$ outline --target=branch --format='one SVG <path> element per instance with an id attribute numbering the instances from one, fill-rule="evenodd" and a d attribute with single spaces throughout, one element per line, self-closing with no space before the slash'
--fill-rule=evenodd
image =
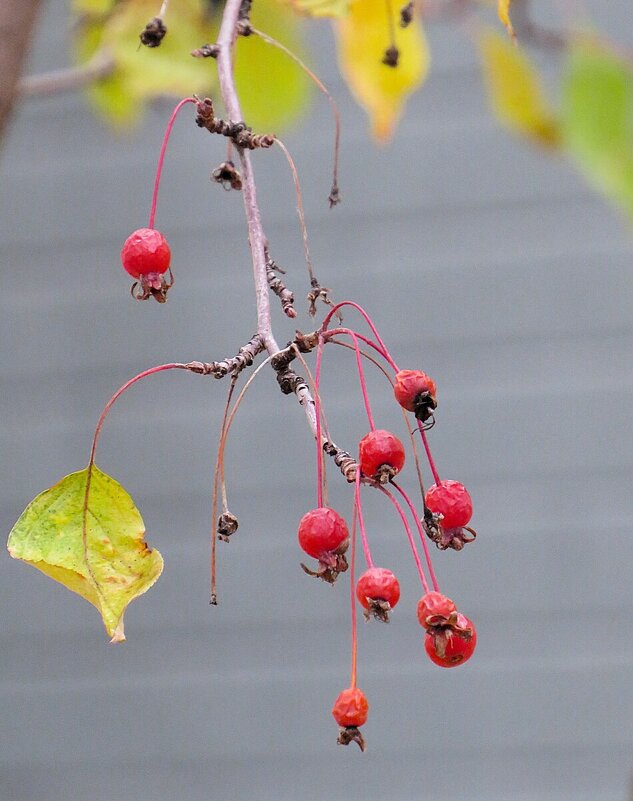
<path id="1" fill-rule="evenodd" d="M 62 69 L 40 74 L 25 77 L 18 83 L 17 92 L 21 95 L 26 97 L 45 96 L 65 92 L 75 91 L 84 87 L 93 81 L 111 75 L 116 65 L 114 59 L 104 51 L 100 51 L 94 58 L 81 66 Z"/>
<path id="2" fill-rule="evenodd" d="M 40 4 L 40 0 L 2 0 L 0 6 L 0 140 L 3 135 L 11 112 L 16 94 L 16 89 Z"/>

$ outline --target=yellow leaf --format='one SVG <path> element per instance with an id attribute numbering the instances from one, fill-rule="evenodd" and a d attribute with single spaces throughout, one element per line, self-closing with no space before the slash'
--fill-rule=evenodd
<path id="1" fill-rule="evenodd" d="M 125 640 L 123 617 L 128 604 L 151 587 L 162 573 L 163 561 L 158 551 L 150 549 L 145 542 L 143 521 L 130 496 L 116 481 L 93 465 L 81 471 L 66 476 L 56 485 L 40 494 L 30 503 L 11 531 L 8 542 L 8 549 L 12 557 L 25 561 L 87 600 L 100 611 L 107 632 L 114 642 Z"/>
<path id="2" fill-rule="evenodd" d="M 498 14 L 499 18 L 506 28 L 512 39 L 516 41 L 516 35 L 512 25 L 509 12 L 511 0 L 498 0 Z"/>
<path id="3" fill-rule="evenodd" d="M 373 135 L 380 142 L 385 142 L 392 136 L 403 110 L 408 95 L 421 85 L 428 71 L 429 61 L 428 47 L 420 24 L 415 22 L 403 30 L 399 25 L 399 5 L 393 2 L 389 7 L 392 18 L 390 26 L 385 0 L 355 0 L 351 6 L 349 16 L 335 21 L 340 67 L 348 86 L 358 102 L 368 112 L 371 122 Z M 386 51 L 391 45 L 391 29 L 395 36 L 395 44 L 399 52 L 398 67 L 389 67 L 382 62 Z"/>
<path id="4" fill-rule="evenodd" d="M 535 67 L 522 50 L 512 45 L 508 39 L 491 29 L 483 29 L 478 37 L 478 45 L 490 102 L 494 112 L 503 125 L 545 146 L 553 147 L 559 144 L 560 136 L 559 125 L 554 112 L 546 98 Z"/>
<path id="5" fill-rule="evenodd" d="M 349 10 L 350 0 L 290 0 L 291 5 L 298 11 L 312 17 L 338 17 L 346 15 Z"/>

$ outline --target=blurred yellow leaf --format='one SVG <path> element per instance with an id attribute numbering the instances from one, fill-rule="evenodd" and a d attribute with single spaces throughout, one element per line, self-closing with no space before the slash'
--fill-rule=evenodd
<path id="1" fill-rule="evenodd" d="M 349 10 L 350 0 L 290 0 L 292 6 L 298 11 L 312 17 L 338 17 L 346 15 Z"/>
<path id="2" fill-rule="evenodd" d="M 516 40 L 516 35 L 513 28 L 509 12 L 511 0 L 498 0 L 498 4 L 497 9 L 499 18 L 506 28 L 512 39 Z"/>
<path id="3" fill-rule="evenodd" d="M 147 546 L 143 537 L 145 530 L 142 519 L 131 498 L 121 485 L 93 465 L 67 476 L 51 488 L 38 495 L 28 506 L 11 531 L 8 542 L 8 549 L 12 557 L 25 561 L 87 600 L 100 611 L 108 635 L 116 642 L 125 640 L 123 618 L 128 604 L 151 587 L 162 573 L 163 561 L 161 555 Z"/>
<path id="4" fill-rule="evenodd" d="M 491 29 L 486 28 L 481 31 L 478 37 L 478 43 L 483 72 L 491 105 L 495 114 L 501 123 L 512 130 L 542 145 L 553 147 L 559 144 L 560 136 L 559 125 L 554 111 L 547 100 L 536 68 L 523 51 L 515 46 L 504 36 Z"/>
<path id="5" fill-rule="evenodd" d="M 116 5 L 112 13 L 104 20 L 97 19 L 80 26 L 76 42 L 77 58 L 80 64 L 86 62 L 97 52 L 105 52 L 115 61 L 115 69 L 109 77 L 95 81 L 87 90 L 89 98 L 98 111 L 116 126 L 132 124 L 140 115 L 146 101 L 156 96 L 167 95 L 182 97 L 193 93 L 208 94 L 215 81 L 215 70 L 202 59 L 192 59 L 189 52 L 210 39 L 206 14 L 208 9 L 203 0 L 178 0 L 177 11 L 168 19 L 168 34 L 158 48 L 139 47 L 139 35 L 150 18 L 158 12 L 155 0 L 125 0 Z"/>
<path id="6" fill-rule="evenodd" d="M 423 31 L 419 23 L 415 22 L 403 30 L 399 25 L 399 7 L 396 2 L 388 6 L 384 0 L 356 0 L 351 5 L 349 15 L 334 22 L 337 38 L 339 59 L 341 71 L 353 95 L 370 116 L 373 136 L 380 142 L 384 142 L 391 137 L 400 118 L 408 95 L 421 85 L 427 73 L 429 64 L 429 52 Z M 399 52 L 399 62 L 397 67 L 386 66 L 383 62 L 386 50 L 390 47 L 392 29 L 395 37 L 395 44 Z M 388 7 L 392 18 L 390 23 L 387 12 Z"/>
<path id="7" fill-rule="evenodd" d="M 310 83 L 306 75 L 286 54 L 253 35 L 248 37 L 240 37 L 235 48 L 235 65 L 234 72 L 237 89 L 246 121 L 256 131 L 269 131 L 286 126 L 304 110 L 309 97 Z M 252 5 L 251 18 L 253 26 L 282 43 L 299 57 L 305 59 L 297 19 L 275 0 L 258 0 Z"/>

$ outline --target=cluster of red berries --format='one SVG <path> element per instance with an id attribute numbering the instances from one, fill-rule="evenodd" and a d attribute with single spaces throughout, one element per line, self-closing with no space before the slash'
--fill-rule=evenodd
<path id="1" fill-rule="evenodd" d="M 438 548 L 459 550 L 476 535 L 466 527 L 472 517 L 472 502 L 466 489 L 459 481 L 439 480 L 425 436 L 425 424 L 431 419 L 437 406 L 435 383 L 423 371 L 402 370 L 395 373 L 394 395 L 401 407 L 414 414 L 423 437 L 435 482 L 424 495 L 424 514 L 415 521 L 419 532 L 436 543 Z M 366 538 L 360 505 L 359 487 L 361 483 L 372 485 L 391 495 L 390 488 L 395 488 L 405 499 L 411 510 L 416 512 L 405 492 L 394 480 L 406 464 L 404 444 L 392 432 L 374 428 L 361 374 L 361 383 L 372 430 L 359 442 L 354 517 L 360 524 L 368 568 L 358 577 L 354 594 L 366 617 L 388 622 L 390 613 L 400 601 L 400 584 L 391 569 L 373 566 Z M 454 602 L 438 591 L 425 539 L 421 537 L 434 588 L 429 590 L 419 560 L 418 565 L 425 592 L 417 606 L 418 619 L 425 632 L 424 647 L 431 662 L 448 669 L 464 663 L 473 655 L 477 639 L 476 630 L 471 620 L 459 612 Z M 333 584 L 338 575 L 348 569 L 346 552 L 355 535 L 354 525 L 351 538 L 346 522 L 340 514 L 324 504 L 304 515 L 299 524 L 298 541 L 304 552 L 319 562 L 315 570 L 302 565 L 305 571 Z M 364 751 L 364 740 L 359 728 L 367 721 L 369 705 L 366 696 L 357 686 L 354 666 L 351 685 L 340 693 L 333 706 L 332 714 L 340 728 L 338 742 L 345 745 L 355 741 Z M 352 615 L 354 653 L 356 646 L 354 609 Z M 416 556 L 416 547 L 411 535 L 410 542 Z"/>

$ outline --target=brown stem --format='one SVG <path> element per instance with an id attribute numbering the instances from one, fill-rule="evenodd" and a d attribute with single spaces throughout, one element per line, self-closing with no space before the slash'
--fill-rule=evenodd
<path id="1" fill-rule="evenodd" d="M 0 140 L 3 135 L 13 106 L 17 86 L 40 5 L 40 0 L 1 0 L 0 6 Z"/>
<path id="2" fill-rule="evenodd" d="M 102 51 L 86 64 L 76 67 L 61 69 L 45 73 L 25 77 L 18 83 L 17 92 L 24 97 L 45 96 L 65 92 L 77 91 L 95 80 L 110 76 L 115 68 L 115 60 L 108 54 Z"/>

